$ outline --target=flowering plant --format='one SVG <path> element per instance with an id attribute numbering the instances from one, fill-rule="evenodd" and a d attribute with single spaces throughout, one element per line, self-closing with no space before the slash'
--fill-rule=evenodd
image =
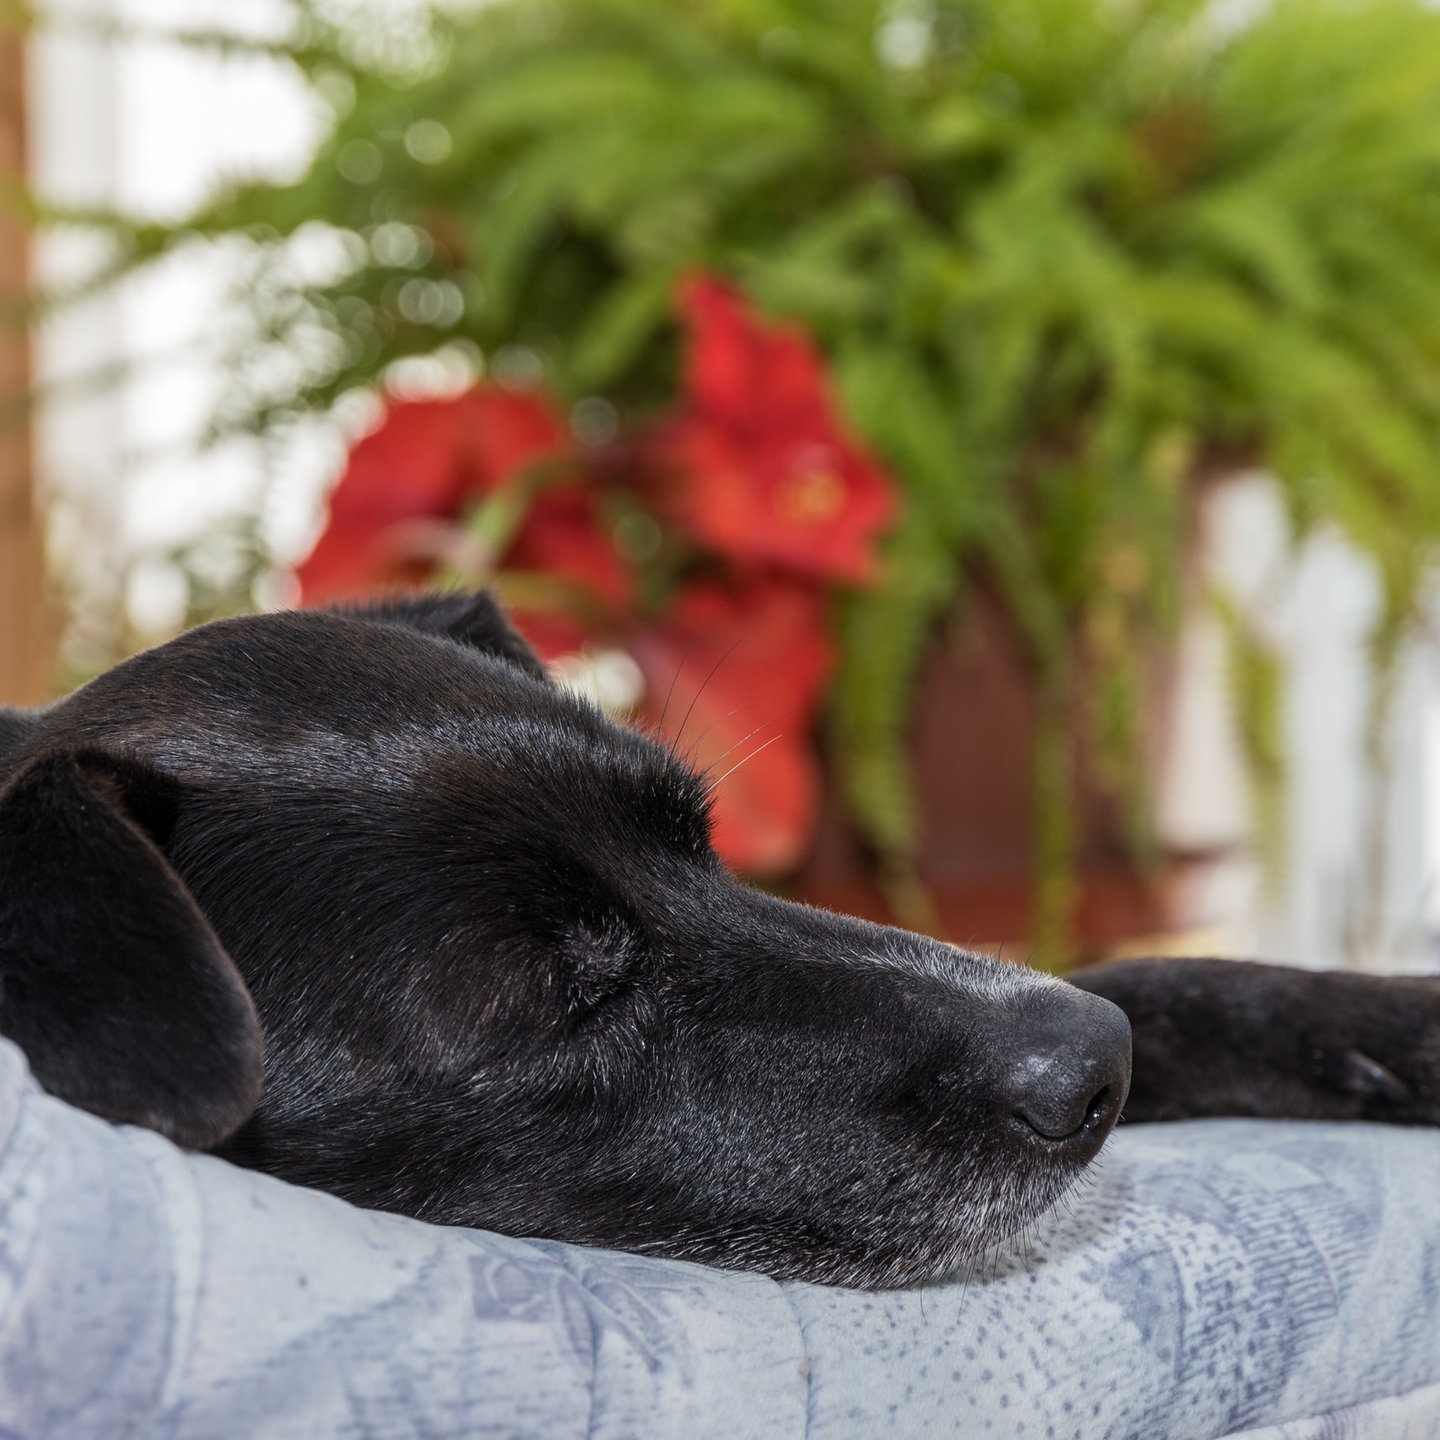
<path id="1" fill-rule="evenodd" d="M 1261 465 L 1277 478 L 1297 528 L 1332 525 L 1370 560 L 1378 578 L 1373 729 L 1440 552 L 1440 256 L 1432 138 L 1440 126 L 1440 10 L 1416 0 L 1289 0 L 1237 8 L 1190 0 L 522 0 L 395 7 L 275 0 L 294 27 L 277 41 L 187 32 L 185 41 L 287 56 L 331 123 L 304 175 L 279 183 L 234 183 L 179 224 L 67 214 L 106 232 L 113 275 L 220 238 L 248 260 L 218 431 L 275 435 L 354 394 L 396 386 L 405 366 L 488 374 L 501 383 L 432 407 L 401 405 L 355 459 L 307 586 L 320 595 L 347 547 L 369 578 L 414 579 L 496 566 L 533 627 L 620 644 L 663 691 L 697 689 L 710 643 L 681 637 L 702 620 L 745 637 L 700 696 L 684 744 L 733 722 L 716 697 L 751 664 L 802 733 L 824 688 L 828 774 L 891 901 L 938 881 L 926 854 L 939 797 L 915 784 L 916 711 L 946 618 L 969 600 L 993 601 L 1029 693 L 1031 939 L 1047 964 L 1069 950 L 1084 854 L 1087 775 L 1126 821 L 1114 839 L 1138 853 L 1146 829 L 1151 663 L 1182 614 L 1200 478 Z M 1263 634 L 1228 625 L 1235 674 L 1272 678 L 1232 687 L 1262 813 L 1279 813 L 1280 691 Z M 841 413 L 892 470 L 905 496 L 874 557 L 886 505 Z M 805 803 L 791 802 L 785 843 L 746 841 L 760 869 L 794 853 Z M 724 788 L 757 790 L 791 743 L 779 739 Z M 761 323 L 718 273 L 803 332 Z"/>
<path id="2" fill-rule="evenodd" d="M 298 573 L 306 603 L 330 602 L 415 583 L 499 578 L 531 643 L 556 666 L 603 646 L 628 656 L 641 683 L 633 702 L 643 720 L 713 775 L 715 845 L 732 864 L 756 874 L 780 873 L 800 862 L 810 841 L 820 788 L 813 730 L 834 658 L 825 609 L 829 590 L 874 579 L 876 539 L 895 513 L 897 489 L 839 418 L 816 348 L 797 327 L 764 322 L 737 290 L 712 274 L 696 274 L 679 286 L 678 299 L 688 342 L 677 409 L 635 435 L 610 435 L 588 445 L 570 434 L 553 402 L 540 393 L 482 384 L 450 399 L 391 402 L 378 427 L 355 446 L 332 500 L 328 525 Z"/>

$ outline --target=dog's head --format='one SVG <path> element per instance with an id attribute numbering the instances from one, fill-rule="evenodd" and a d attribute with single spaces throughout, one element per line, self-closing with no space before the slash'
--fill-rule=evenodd
<path id="1" fill-rule="evenodd" d="M 1012 1233 L 1054 1202 L 1096 1153 L 1117 1116 L 1128 1083 L 1129 1027 L 1115 1007 L 1063 984 L 910 934 L 790 904 L 736 882 L 709 846 L 706 783 L 663 745 L 614 723 L 553 683 L 486 596 L 398 603 L 352 614 L 298 613 L 217 622 L 127 662 L 43 713 L 0 712 L 0 1028 L 23 1045 L 42 1084 L 77 1103 L 366 1203 L 444 1221 L 690 1258 L 814 1280 L 876 1285 L 928 1277 Z"/>

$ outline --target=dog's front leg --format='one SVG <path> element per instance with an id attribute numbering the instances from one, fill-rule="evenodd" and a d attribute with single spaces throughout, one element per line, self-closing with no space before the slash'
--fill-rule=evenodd
<path id="1" fill-rule="evenodd" d="M 1408 1124 L 1440 1124 L 1440 978 L 1371 976 L 1213 959 L 1161 959 L 1118 962 L 1085 970 L 1072 978 L 1078 986 L 1111 1000 L 1125 1011 L 1133 1027 L 1133 1080 L 1123 1118 L 1138 1121 L 1225 1115 L 1327 1119 L 1359 1119 Z"/>

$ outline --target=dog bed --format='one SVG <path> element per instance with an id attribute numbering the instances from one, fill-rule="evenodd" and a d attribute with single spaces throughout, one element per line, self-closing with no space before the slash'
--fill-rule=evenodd
<path id="1" fill-rule="evenodd" d="M 108 1125 L 40 1093 L 15 1048 L 0 1041 L 0 1433 L 7 1437 L 252 1437 L 653 1436 L 673 1437 L 1081 1437 L 1420 1440 L 1440 1433 L 1440 1134 L 1372 1126 L 1229 1121 L 1124 1129 L 1111 1142 L 1088 1185 L 1009 1253 L 941 1284 L 887 1293 L 846 1292 L 614 1253 L 442 1228 L 373 1212 L 178 1150 L 152 1133 Z"/>

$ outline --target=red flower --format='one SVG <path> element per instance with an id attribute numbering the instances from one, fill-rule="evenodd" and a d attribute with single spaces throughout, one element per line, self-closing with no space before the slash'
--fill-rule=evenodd
<path id="1" fill-rule="evenodd" d="M 509 618 L 540 659 L 548 665 L 579 654 L 599 638 L 595 627 L 558 605 L 542 607 L 533 604 L 512 606 L 509 610 Z"/>
<path id="2" fill-rule="evenodd" d="M 833 662 L 822 597 L 808 584 L 773 577 L 751 582 L 738 591 L 710 583 L 694 585 L 681 593 L 665 621 L 627 636 L 627 646 L 647 679 L 646 718 L 694 764 L 710 776 L 714 789 L 713 834 L 717 850 L 731 865 L 754 874 L 780 874 L 801 862 L 811 842 L 821 783 L 812 737 L 820 698 Z"/>
<path id="3" fill-rule="evenodd" d="M 533 501 L 530 511 L 505 556 L 505 570 L 528 571 L 558 577 L 578 585 L 612 608 L 627 606 L 634 586 L 630 574 L 607 535 L 595 502 L 595 492 L 577 480 L 546 487 Z"/>
<path id="4" fill-rule="evenodd" d="M 466 507 L 519 480 L 535 462 L 567 457 L 571 447 L 562 422 L 540 398 L 479 386 L 453 399 L 392 403 L 379 427 L 356 445 L 330 502 L 330 521 L 313 551 L 297 572 L 305 604 L 360 597 L 381 589 L 425 583 L 457 542 L 454 524 Z M 544 486 L 533 498 L 507 557 L 508 564 L 561 576 L 614 603 L 628 593 L 628 575 L 598 523 L 591 494 L 574 481 Z"/>
<path id="5" fill-rule="evenodd" d="M 760 320 L 734 289 L 715 277 L 702 275 L 685 282 L 678 297 L 691 342 L 686 364 L 684 414 L 662 434 L 660 453 L 680 477 L 679 520 L 721 552 L 744 561 L 769 561 L 799 571 L 852 582 L 865 582 L 874 576 L 874 541 L 896 511 L 896 489 L 891 479 L 846 431 L 833 407 L 819 354 L 801 330 Z"/>
<path id="6" fill-rule="evenodd" d="M 299 573 L 305 600 L 314 603 L 427 580 L 471 538 L 458 522 L 470 504 L 518 504 L 519 524 L 485 560 L 509 572 L 518 621 L 544 656 L 553 660 L 601 637 L 627 647 L 647 679 L 646 717 L 712 778 L 714 843 L 729 863 L 753 873 L 784 873 L 802 860 L 811 842 L 821 784 L 812 732 L 832 664 L 824 581 L 869 579 L 877 535 L 894 513 L 897 493 L 888 477 L 844 430 L 830 400 L 819 356 L 801 331 L 759 320 L 731 288 L 702 276 L 685 285 L 680 299 L 691 337 L 681 414 L 652 440 L 577 455 L 555 413 L 539 399 L 480 386 L 455 400 L 394 403 L 379 428 L 356 445 L 332 498 L 330 524 Z M 635 614 L 635 578 L 611 542 L 597 496 L 619 487 L 640 496 L 661 476 L 678 487 L 671 514 L 712 551 L 699 568 L 708 577 L 718 555 L 748 564 L 726 583 L 678 570 L 661 580 L 680 584 L 667 615 L 652 624 Z"/>

